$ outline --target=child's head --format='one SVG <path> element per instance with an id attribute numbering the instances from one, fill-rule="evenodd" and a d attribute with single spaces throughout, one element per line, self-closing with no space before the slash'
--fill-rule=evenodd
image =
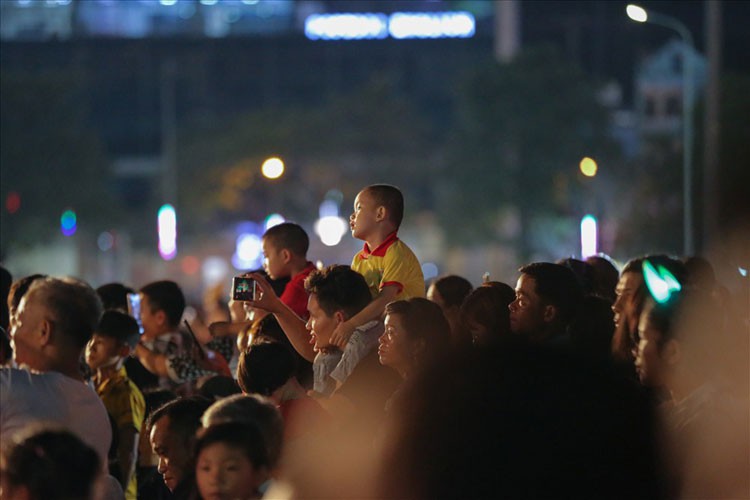
<path id="1" fill-rule="evenodd" d="M 86 346 L 86 362 L 92 370 L 115 365 L 127 357 L 138 342 L 139 334 L 139 328 L 134 318 L 121 312 L 113 310 L 107 310 L 103 315 L 91 339 Z"/>
<path id="2" fill-rule="evenodd" d="M 384 184 L 375 184 L 365 188 L 357 195 L 354 205 L 354 211 L 350 218 L 350 225 L 354 238 L 364 239 L 373 234 L 380 225 L 384 225 L 386 231 L 397 231 L 403 218 L 404 200 L 401 191 L 395 186 Z"/>
<path id="3" fill-rule="evenodd" d="M 260 497 L 259 486 L 268 479 L 269 467 L 268 452 L 265 447 L 261 433 L 255 425 L 247 423 L 227 423 L 207 427 L 196 442 L 196 482 L 202 498 L 240 498 L 244 499 Z"/>
<path id="4" fill-rule="evenodd" d="M 309 237 L 303 228 L 295 223 L 286 222 L 269 228 L 264 234 L 262 240 L 262 246 L 265 258 L 264 267 L 271 279 L 277 279 L 287 277 L 291 274 L 291 266 L 295 259 L 305 259 L 309 246 Z"/>
<path id="5" fill-rule="evenodd" d="M 100 460 L 95 450 L 88 446 L 78 437 L 69 431 L 61 428 L 32 425 L 14 437 L 12 441 L 4 444 L 0 461 L 0 481 L 4 498 L 25 498 L 34 500 L 87 499 L 93 497 L 93 491 L 101 470 Z"/>

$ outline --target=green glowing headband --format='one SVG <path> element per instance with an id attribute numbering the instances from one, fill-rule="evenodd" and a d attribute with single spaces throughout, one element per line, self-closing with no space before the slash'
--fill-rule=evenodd
<path id="1" fill-rule="evenodd" d="M 672 295 L 680 291 L 682 287 L 678 280 L 664 267 L 661 265 L 654 266 L 650 261 L 646 260 L 642 264 L 644 280 L 651 295 L 658 303 L 662 304 L 668 301 Z"/>

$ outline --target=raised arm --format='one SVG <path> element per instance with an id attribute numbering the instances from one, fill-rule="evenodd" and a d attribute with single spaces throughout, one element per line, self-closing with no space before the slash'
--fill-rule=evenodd
<path id="1" fill-rule="evenodd" d="M 256 300 L 247 302 L 253 307 L 267 311 L 275 316 L 280 326 L 296 351 L 307 360 L 312 362 L 316 354 L 310 342 L 310 336 L 306 326 L 306 322 L 302 319 L 290 308 L 282 302 L 266 279 L 262 276 L 258 274 L 253 273 L 248 275 L 256 281 L 261 291 L 260 297 L 256 297 Z"/>
<path id="2" fill-rule="evenodd" d="M 399 292 L 398 286 L 385 286 L 381 290 L 378 296 L 359 312 L 347 320 L 337 326 L 331 336 L 331 343 L 343 349 L 356 328 L 373 320 L 380 320 L 387 304 L 395 300 Z"/>

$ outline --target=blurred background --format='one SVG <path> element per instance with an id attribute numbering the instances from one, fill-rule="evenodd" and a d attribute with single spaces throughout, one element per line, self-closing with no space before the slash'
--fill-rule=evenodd
<path id="1" fill-rule="evenodd" d="M 407 212 L 399 235 L 416 251 L 427 279 L 452 272 L 478 284 L 484 275 L 514 284 L 518 267 L 527 262 L 604 252 L 621 262 L 645 252 L 707 255 L 726 284 L 746 282 L 750 255 L 750 31 L 750 5 L 742 1 L 640 2 L 649 17 L 642 23 L 630 18 L 622 1 L 411 0 L 407 1 L 241 0 L 3 0 L 0 4 L 0 232 L 0 259 L 15 277 L 36 272 L 76 275 L 96 285 L 118 280 L 137 287 L 158 278 L 174 278 L 191 294 L 261 263 L 260 236 L 268 225 L 284 220 L 300 223 L 311 235 L 310 259 L 325 264 L 348 263 L 363 243 L 350 237 L 347 221 L 355 195 L 365 185 L 382 181 L 402 188 Z"/>

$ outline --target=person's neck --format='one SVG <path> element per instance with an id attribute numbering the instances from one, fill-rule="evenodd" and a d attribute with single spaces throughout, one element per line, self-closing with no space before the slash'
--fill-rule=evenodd
<path id="1" fill-rule="evenodd" d="M 674 403 L 679 403 L 689 396 L 697 389 L 707 381 L 702 378 L 694 376 L 688 373 L 683 372 L 669 378 L 672 378 L 667 387 Z"/>
<path id="2" fill-rule="evenodd" d="M 117 361 L 107 366 L 102 366 L 97 369 L 96 379 L 97 383 L 101 383 L 103 381 L 112 377 L 118 373 L 124 361 L 121 357 Z"/>
<path id="3" fill-rule="evenodd" d="M 56 372 L 78 381 L 85 381 L 78 362 L 78 358 L 68 360 L 54 360 L 47 364 L 45 369 L 37 371 L 44 372 Z"/>
<path id="4" fill-rule="evenodd" d="M 305 257 L 300 257 L 294 259 L 290 264 L 290 276 L 294 276 L 305 270 L 308 265 L 308 261 Z"/>
<path id="5" fill-rule="evenodd" d="M 296 377 L 291 377 L 283 386 L 278 389 L 271 395 L 271 399 L 280 404 L 286 401 L 302 398 L 306 395 L 306 391 L 299 383 Z"/>
<path id="6" fill-rule="evenodd" d="M 175 329 L 171 329 L 167 327 L 162 329 L 157 332 L 148 335 L 144 333 L 143 337 L 142 337 L 144 341 L 154 341 L 158 339 L 160 337 L 164 335 L 169 334 L 177 330 Z"/>
<path id="7" fill-rule="evenodd" d="M 384 228 L 376 230 L 375 233 L 364 238 L 370 250 L 373 251 L 386 241 L 391 234 L 395 233 L 398 230 L 389 226 L 388 228 Z"/>

